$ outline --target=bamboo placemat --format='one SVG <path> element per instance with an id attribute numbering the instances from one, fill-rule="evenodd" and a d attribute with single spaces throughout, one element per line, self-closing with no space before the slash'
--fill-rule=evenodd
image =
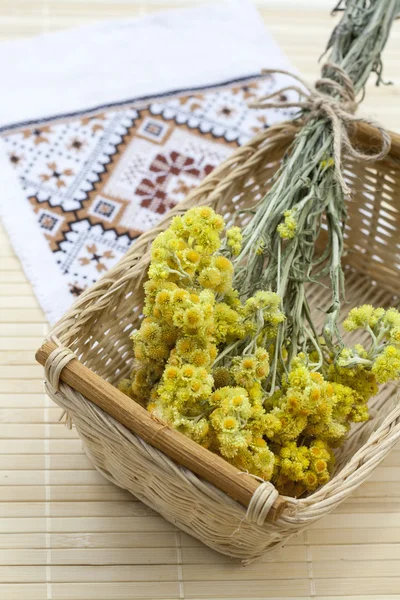
<path id="1" fill-rule="evenodd" d="M 330 600 L 360 600 L 367 597 L 376 600 L 400 600 L 400 446 L 374 473 L 371 479 L 334 513 L 318 523 L 274 557 L 244 568 L 215 553 L 176 529 L 125 492 L 111 485 L 94 470 L 83 453 L 79 439 L 58 422 L 60 412 L 43 394 L 42 369 L 35 364 L 33 354 L 47 332 L 47 324 L 10 245 L 5 231 L 0 226 L 0 599 L 5 600 L 111 600 L 157 598 L 232 598 L 286 598 Z M 97 19 L 132 16 L 163 8 L 170 3 L 78 1 L 36 2 L 32 0 L 0 0 L 0 39 L 9 39 L 77 25 Z M 332 29 L 333 21 L 325 12 L 296 8 L 269 8 L 267 0 L 260 7 L 270 29 L 293 63 L 311 83 L 317 77 L 318 69 L 316 61 Z M 396 24 L 385 54 L 385 70 L 397 85 L 377 89 L 370 83 L 363 109 L 394 131 L 400 131 L 398 62 L 400 55 L 400 24 Z M 196 3 L 174 1 L 175 6 Z"/>

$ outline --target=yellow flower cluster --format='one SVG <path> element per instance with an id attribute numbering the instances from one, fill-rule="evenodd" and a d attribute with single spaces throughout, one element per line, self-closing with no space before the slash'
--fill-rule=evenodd
<path id="1" fill-rule="evenodd" d="M 273 292 L 257 291 L 254 296 L 247 299 L 245 303 L 244 313 L 249 321 L 253 323 L 253 332 L 257 337 L 258 344 L 265 344 L 267 340 L 275 338 L 279 324 L 285 320 L 285 316 L 280 310 L 280 297 Z"/>
<path id="2" fill-rule="evenodd" d="M 386 310 L 382 308 L 375 308 L 369 304 L 352 309 L 344 323 L 344 328 L 348 331 L 353 331 L 357 329 L 364 329 L 371 334 L 371 347 L 367 350 L 358 344 L 351 349 L 346 348 L 341 352 L 338 362 L 339 366 L 351 366 L 369 368 L 377 383 L 385 383 L 391 380 L 400 379 L 400 312 L 393 308 Z"/>
<path id="3" fill-rule="evenodd" d="M 343 325 L 347 331 L 353 331 L 359 328 L 364 328 L 369 327 L 374 328 L 377 324 L 379 320 L 381 320 L 385 313 L 385 310 L 381 308 L 375 308 L 371 305 L 365 305 L 351 309 Z"/>
<path id="4" fill-rule="evenodd" d="M 344 349 L 324 362 L 321 373 L 312 371 L 319 359 L 317 352 L 298 355 L 280 376 L 279 385 L 269 395 L 270 365 L 269 353 L 274 354 L 278 328 L 285 318 L 280 309 L 281 301 L 278 295 L 270 291 L 260 291 L 243 301 L 232 285 L 234 268 L 230 258 L 241 254 L 242 235 L 239 227 L 230 227 L 223 238 L 224 220 L 209 207 L 197 207 L 173 219 L 168 229 L 157 236 L 152 245 L 148 281 L 144 284 L 145 302 L 141 327 L 132 335 L 135 362 L 131 377 L 120 382 L 119 389 L 143 405 L 156 416 L 205 447 L 222 456 L 238 468 L 273 482 L 281 493 L 299 495 L 315 489 L 329 480 L 329 472 L 333 464 L 333 448 L 342 443 L 351 423 L 368 419 L 368 400 L 378 389 L 377 384 L 400 377 L 400 314 L 393 309 L 386 310 L 367 305 L 351 310 L 344 324 L 348 331 L 363 328 L 369 332 L 373 342 L 370 350 L 358 345 Z M 296 221 L 292 212 L 287 210 L 284 223 L 277 227 L 282 238 L 291 239 L 296 233 Z M 285 356 L 286 350 L 283 346 L 280 353 Z"/>
<path id="5" fill-rule="evenodd" d="M 284 221 L 278 225 L 277 230 L 281 238 L 286 239 L 294 239 L 297 229 L 297 222 L 294 215 L 294 211 L 290 210 L 284 211 Z"/>
<path id="6" fill-rule="evenodd" d="M 378 392 L 378 387 L 375 375 L 369 370 L 360 365 L 354 366 L 350 368 L 331 364 L 328 369 L 328 377 L 333 385 L 342 385 L 345 389 L 350 389 L 353 395 L 353 402 L 352 409 L 349 414 L 349 420 L 353 422 L 360 422 L 368 420 L 369 416 L 368 409 L 368 402 L 370 398 Z"/>
<path id="7" fill-rule="evenodd" d="M 215 391 L 210 398 L 211 405 L 214 409 L 209 416 L 215 438 L 213 443 L 215 450 L 240 469 L 249 471 L 268 480 L 272 477 L 274 462 L 274 455 L 269 449 L 263 437 L 265 428 L 263 421 L 267 416 L 260 403 L 252 402 L 245 388 L 237 387 L 224 387 Z"/>
<path id="8" fill-rule="evenodd" d="M 385 383 L 391 380 L 400 379 L 400 349 L 392 345 L 388 345 L 383 350 L 376 358 L 373 363 L 372 372 L 375 376 L 378 383 Z"/>
<path id="9" fill-rule="evenodd" d="M 334 158 L 330 157 L 327 159 L 323 159 L 320 164 L 322 168 L 330 168 L 334 166 L 335 164 Z"/>
<path id="10" fill-rule="evenodd" d="M 311 442 L 310 446 L 297 446 L 295 441 L 291 442 L 281 448 L 275 459 L 275 469 L 274 482 L 275 486 L 287 495 L 299 496 L 306 491 L 313 491 L 319 486 L 329 481 L 330 476 L 329 469 L 333 466 L 334 458 L 332 451 L 325 442 L 319 440 Z"/>
<path id="11" fill-rule="evenodd" d="M 222 240 L 220 235 L 224 225 L 223 219 L 208 207 L 190 209 L 184 216 L 174 218 L 169 228 L 153 241 L 149 279 L 145 286 L 144 320 L 139 330 L 132 335 L 136 362 L 130 378 L 120 382 L 120 389 L 142 404 L 147 404 L 148 410 L 194 440 L 220 454 L 239 467 L 268 479 L 272 476 L 274 457 L 263 436 L 280 428 L 279 419 L 266 413 L 262 405 L 264 392 L 262 386 L 269 372 L 269 357 L 266 348 L 257 345 L 257 339 L 264 344 L 275 337 L 278 325 L 285 318 L 279 309 L 279 297 L 271 292 L 258 292 L 243 304 L 232 286 L 233 267 L 231 261 L 219 252 Z M 245 355 L 228 359 L 225 366 L 214 366 L 219 348 L 242 342 L 249 347 Z M 226 234 L 226 245 L 234 255 L 239 254 L 241 245 L 241 230 L 233 226 Z"/>
<path id="12" fill-rule="evenodd" d="M 227 246 L 231 249 L 233 256 L 239 256 L 242 246 L 242 240 L 243 240 L 241 231 L 239 227 L 233 226 L 227 230 L 226 235 Z"/>
<path id="13" fill-rule="evenodd" d="M 390 343 L 400 346 L 400 312 L 394 308 L 386 310 L 382 308 L 375 308 L 370 305 L 364 305 L 359 307 L 352 309 L 344 323 L 344 328 L 348 331 L 353 331 L 360 328 L 373 333 L 378 343 L 384 339 Z"/>
<path id="14" fill-rule="evenodd" d="M 330 381 L 326 379 L 319 373 L 310 371 L 301 359 L 297 358 L 293 362 L 285 384 L 280 393 L 271 398 L 270 404 L 271 413 L 278 418 L 281 424 L 281 429 L 272 437 L 273 441 L 283 446 L 298 439 L 300 435 L 309 439 L 317 439 L 327 443 L 331 447 L 338 446 L 343 440 L 350 426 L 350 421 L 368 419 L 368 414 L 366 410 L 366 398 L 359 395 L 355 389 L 340 382 L 340 375 L 337 376 L 337 381 Z"/>
<path id="15" fill-rule="evenodd" d="M 257 347 L 253 354 L 233 358 L 230 369 L 224 368 L 216 369 L 213 373 L 216 390 L 211 397 L 210 402 L 212 407 L 217 407 L 210 413 L 210 420 L 215 434 L 216 450 L 223 456 L 237 467 L 269 480 L 272 475 L 274 464 L 274 456 L 263 436 L 276 431 L 281 427 L 279 420 L 272 415 L 267 413 L 263 406 L 263 394 L 262 383 L 269 374 L 269 357 L 265 348 Z M 218 383 L 226 383 L 231 385 L 222 386 Z"/>

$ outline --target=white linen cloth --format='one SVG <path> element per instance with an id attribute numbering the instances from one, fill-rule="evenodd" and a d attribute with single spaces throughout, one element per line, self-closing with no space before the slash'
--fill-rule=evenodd
<path id="1" fill-rule="evenodd" d="M 171 10 L 133 20 L 101 22 L 75 29 L 0 44 L 0 73 L 4 84 L 0 100 L 0 215 L 40 303 L 51 322 L 59 318 L 77 295 L 111 267 L 123 254 L 141 232 L 156 224 L 162 216 L 236 147 L 262 128 L 284 117 L 277 111 L 257 111 L 247 107 L 251 99 L 285 85 L 285 77 L 260 77 L 261 68 L 291 69 L 288 62 L 265 28 L 255 8 L 245 0 L 213 4 L 184 10 Z"/>

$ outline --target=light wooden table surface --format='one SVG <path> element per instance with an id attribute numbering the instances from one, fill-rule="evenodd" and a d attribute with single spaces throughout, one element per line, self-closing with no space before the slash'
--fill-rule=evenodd
<path id="1" fill-rule="evenodd" d="M 111 485 L 94 470 L 82 452 L 79 438 L 57 421 L 60 411 L 44 397 L 42 383 L 42 369 L 35 365 L 33 354 L 47 330 L 48 326 L 4 231 L 0 229 L 0 599 L 5 600 L 113 600 L 151 598 L 291 598 L 400 600 L 400 446 L 374 473 L 371 479 L 334 513 L 320 521 L 305 534 L 291 542 L 277 557 L 243 568 L 209 550 L 193 539 L 181 533 L 125 492 Z M 186 5 L 197 2 L 162 2 L 54 0 L 48 3 L 30 0 L 0 0 L 0 39 L 10 39 L 73 26 L 94 20 L 143 14 L 170 5 Z M 297 2 L 270 3 L 266 0 L 258 4 L 268 27 L 294 64 L 311 83 L 318 72 L 317 60 L 334 23 L 325 10 L 301 10 Z M 396 85 L 379 88 L 369 84 L 363 112 L 374 116 L 389 128 L 400 131 L 400 27 L 397 23 L 385 53 L 385 73 Z"/>

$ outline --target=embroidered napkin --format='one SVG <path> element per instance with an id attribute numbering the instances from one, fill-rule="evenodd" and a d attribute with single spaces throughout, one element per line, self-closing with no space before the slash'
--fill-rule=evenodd
<path id="1" fill-rule="evenodd" d="M 72 30 L 0 44 L 0 72 L 4 83 L 0 101 L 0 214 L 25 271 L 49 320 L 56 321 L 77 296 L 116 263 L 141 233 L 151 227 L 236 148 L 261 129 L 286 116 L 282 112 L 248 109 L 252 99 L 281 88 L 286 82 L 283 76 L 259 76 L 262 67 L 291 69 L 288 62 L 267 32 L 256 10 L 246 1 L 232 1 L 183 10 L 173 10 L 134 20 L 102 22 Z"/>

